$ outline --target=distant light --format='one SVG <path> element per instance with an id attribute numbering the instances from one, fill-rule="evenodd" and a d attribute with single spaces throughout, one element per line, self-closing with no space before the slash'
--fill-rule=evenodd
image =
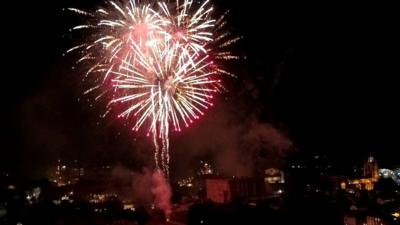
<path id="1" fill-rule="evenodd" d="M 124 210 L 128 210 L 135 211 L 135 209 L 134 204 L 127 203 L 129 204 L 124 204 L 123 207 Z"/>
<path id="2" fill-rule="evenodd" d="M 60 205 L 61 203 L 61 201 L 59 200 L 53 200 L 53 203 L 56 205 Z"/>
<path id="3" fill-rule="evenodd" d="M 346 184 L 345 182 L 341 182 L 340 186 L 342 190 L 345 190 L 347 185 Z"/>
<path id="4" fill-rule="evenodd" d="M 369 162 L 374 162 L 374 157 L 370 156 L 369 158 Z"/>

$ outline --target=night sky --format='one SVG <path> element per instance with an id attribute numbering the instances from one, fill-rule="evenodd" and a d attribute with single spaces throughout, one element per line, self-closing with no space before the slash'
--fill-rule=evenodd
<path id="1" fill-rule="evenodd" d="M 233 33 L 245 37 L 234 50 L 246 58 L 230 66 L 239 78 L 225 81 L 230 92 L 222 94 L 214 109 L 209 111 L 200 122 L 181 134 L 172 137 L 174 171 L 184 170 L 189 165 L 180 163 L 209 157 L 219 151 L 229 154 L 229 149 L 237 149 L 236 154 L 247 154 L 221 139 L 249 137 L 255 134 L 245 130 L 255 127 L 265 134 L 268 143 L 274 150 L 292 145 L 299 151 L 328 154 L 345 166 L 350 166 L 361 161 L 371 153 L 376 155 L 381 165 L 389 167 L 400 164 L 399 135 L 398 82 L 400 51 L 398 30 L 400 18 L 394 5 L 295 5 L 272 3 L 264 4 L 254 0 L 246 1 L 214 0 L 217 11 L 230 10 L 229 27 Z M 145 138 L 137 137 L 114 118 L 98 119 L 102 105 L 83 104 L 85 97 L 81 97 L 85 87 L 78 70 L 71 70 L 75 58 L 61 56 L 81 36 L 71 35 L 67 30 L 77 22 L 76 15 L 65 13 L 62 9 L 66 7 L 91 8 L 102 1 L 63 0 L 51 1 L 26 1 L 22 0 L 3 7 L 7 14 L 2 15 L 2 79 L 2 142 L 0 168 L 20 174 L 39 176 L 58 158 L 75 159 L 88 163 L 121 163 L 133 168 L 140 168 L 151 162 L 151 154 Z M 219 133 L 218 138 L 206 138 L 210 131 Z M 194 154 L 184 155 L 181 149 L 191 152 L 191 145 L 195 146 Z M 281 157 L 280 152 L 269 157 Z M 211 142 L 208 146 L 198 143 Z M 271 159 L 273 164 L 280 160 Z"/>

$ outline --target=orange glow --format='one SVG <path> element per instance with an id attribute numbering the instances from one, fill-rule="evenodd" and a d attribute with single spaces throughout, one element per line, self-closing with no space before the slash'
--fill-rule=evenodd
<path id="1" fill-rule="evenodd" d="M 345 182 L 342 182 L 340 185 L 342 190 L 346 189 L 346 185 L 347 186 Z"/>

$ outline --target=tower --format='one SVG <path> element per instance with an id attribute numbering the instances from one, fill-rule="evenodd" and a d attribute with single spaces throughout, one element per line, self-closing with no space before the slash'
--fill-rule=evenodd
<path id="1" fill-rule="evenodd" d="M 371 154 L 364 163 L 363 172 L 363 176 L 366 178 L 370 178 L 374 181 L 377 181 L 379 178 L 379 170 L 377 162 L 373 156 Z"/>

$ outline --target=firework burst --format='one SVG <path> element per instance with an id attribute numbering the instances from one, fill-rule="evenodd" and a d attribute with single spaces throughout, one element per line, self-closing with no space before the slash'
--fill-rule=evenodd
<path id="1" fill-rule="evenodd" d="M 180 131 L 184 127 L 188 127 L 192 122 L 200 117 L 208 107 L 212 106 L 213 95 L 223 89 L 219 78 L 221 74 L 233 75 L 219 66 L 219 61 L 239 58 L 230 53 L 229 46 L 236 42 L 239 38 L 232 38 L 229 33 L 225 31 L 225 14 L 218 19 L 213 19 L 212 14 L 213 10 L 208 0 L 196 5 L 192 0 L 178 0 L 174 3 L 160 1 L 151 4 L 146 2 L 138 2 L 134 0 L 129 0 L 124 4 L 120 4 L 110 1 L 105 8 L 100 8 L 93 12 L 88 12 L 70 7 L 69 10 L 87 17 L 88 23 L 76 26 L 71 30 L 90 30 L 89 41 L 72 48 L 66 52 L 79 51 L 82 56 L 77 62 L 91 65 L 84 77 L 94 76 L 95 85 L 84 93 L 100 89 L 100 93 L 96 99 L 104 95 L 112 96 L 108 106 L 110 108 L 118 104 L 124 106 L 117 116 L 133 121 L 133 130 L 137 131 L 144 126 L 148 136 L 152 136 L 155 148 L 154 156 L 156 168 L 162 169 L 168 177 L 169 165 L 169 131 Z"/>

